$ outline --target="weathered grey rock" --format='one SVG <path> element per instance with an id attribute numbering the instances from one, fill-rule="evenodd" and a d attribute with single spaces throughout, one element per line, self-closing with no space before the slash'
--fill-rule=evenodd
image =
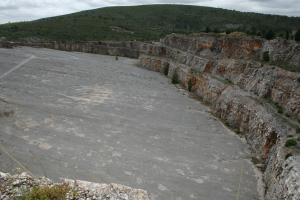
<path id="1" fill-rule="evenodd" d="M 179 40 L 176 42 L 176 38 L 170 38 L 166 43 L 176 47 L 187 49 L 188 51 L 174 48 L 158 43 L 149 46 L 147 52 L 148 55 L 168 57 L 176 60 L 183 64 L 187 65 L 203 72 L 208 72 L 225 78 L 230 80 L 238 86 L 250 92 L 256 93 L 260 97 L 270 97 L 274 102 L 278 102 L 284 109 L 285 112 L 293 116 L 300 117 L 300 105 L 299 101 L 300 93 L 300 84 L 297 79 L 300 77 L 299 73 L 291 72 L 282 69 L 276 66 L 265 64 L 264 66 L 258 61 L 247 60 L 227 59 L 229 58 L 222 59 L 210 51 L 209 55 L 207 54 L 202 54 L 198 55 L 197 53 L 191 51 L 195 49 L 190 38 L 188 38 L 190 43 L 184 43 L 188 46 L 184 46 L 177 44 Z M 299 53 L 295 52 L 294 57 L 298 59 Z M 269 45 L 270 41 L 265 43 Z M 175 40 L 171 42 L 171 39 Z M 208 49 L 210 47 L 206 45 Z M 248 48 L 247 51 L 251 51 Z M 193 40 L 197 41 L 200 44 L 196 39 Z"/>
<path id="2" fill-rule="evenodd" d="M 7 48 L 11 49 L 12 47 L 12 43 L 7 41 L 0 41 L 0 48 Z"/>
<path id="3" fill-rule="evenodd" d="M 73 190 L 69 191 L 66 195 L 68 199 L 104 199 L 117 200 L 115 199 L 124 200 L 129 200 L 127 199 L 136 200 L 148 200 L 148 196 L 146 191 L 138 189 L 131 188 L 123 185 L 117 184 L 102 184 L 89 182 L 85 181 L 65 179 L 65 180 L 62 184 L 70 186 L 74 190 L 78 190 L 76 198 L 73 195 Z M 22 190 L 34 187 L 35 186 L 44 186 L 51 187 L 55 185 L 52 181 L 45 177 L 41 177 L 38 179 L 34 179 L 26 173 L 24 172 L 20 175 L 18 174 L 11 176 L 7 174 L 0 172 L 2 179 L 6 178 L 4 184 L 3 182 L 1 186 L 3 191 L 5 191 L 4 194 L 0 193 L 1 200 L 8 199 L 15 199 L 13 198 L 21 196 Z M 12 182 L 12 187 L 8 186 L 10 184 L 5 184 Z"/>
<path id="4" fill-rule="evenodd" d="M 274 41 L 256 40 L 249 40 L 243 41 L 239 39 L 193 38 L 182 37 L 174 36 L 168 36 L 159 43 L 148 46 L 147 55 L 139 56 L 140 67 L 155 71 L 162 73 L 164 68 L 169 64 L 169 72 L 168 77 L 171 78 L 173 73 L 177 73 L 182 84 L 187 87 L 190 79 L 192 80 L 193 90 L 206 101 L 212 103 L 216 114 L 227 121 L 231 126 L 239 128 L 244 134 L 253 152 L 267 163 L 264 179 L 269 189 L 267 193 L 267 199 L 299 199 L 300 192 L 299 188 L 300 180 L 300 161 L 299 156 L 294 156 L 285 161 L 285 156 L 290 150 L 284 146 L 288 136 L 292 130 L 272 113 L 269 108 L 262 105 L 252 97 L 253 93 L 257 93 L 257 97 L 261 97 L 270 96 L 272 100 L 277 102 L 284 107 L 285 111 L 295 116 L 299 116 L 300 88 L 300 84 L 297 80 L 300 74 L 286 71 L 280 68 L 268 65 L 262 66 L 260 62 L 248 60 L 227 59 L 233 57 L 246 56 L 249 58 L 255 58 L 260 57 L 264 51 L 269 50 L 272 58 L 278 61 L 293 64 L 293 62 L 298 62 L 299 54 L 298 52 L 299 44 L 286 44 Z M 284 52 L 291 48 L 294 50 L 285 54 L 274 55 L 278 48 Z M 211 47 L 216 48 L 216 51 L 204 51 Z M 264 167 L 263 164 L 257 167 Z M 227 83 L 229 79 L 232 83 Z M 237 46 L 241 46 L 240 50 Z"/>
<path id="5" fill-rule="evenodd" d="M 65 51 L 75 51 L 88 53 L 92 53 L 104 55 L 109 55 L 116 56 L 116 55 L 124 57 L 136 58 L 137 59 L 141 54 L 145 53 L 146 49 L 148 48 L 149 44 L 144 43 L 140 42 L 131 42 L 109 43 L 104 43 L 100 45 L 99 44 L 83 43 L 31 43 L 25 42 L 27 43 L 15 43 L 12 45 L 17 46 L 28 46 L 38 48 L 47 48 Z"/>
<path id="6" fill-rule="evenodd" d="M 275 61 L 280 62 L 287 63 L 293 66 L 299 66 L 300 58 L 299 52 L 300 48 L 299 43 L 291 41 L 289 43 L 281 41 L 274 40 L 270 41 L 261 38 L 255 39 L 243 38 L 239 38 L 229 37 L 225 38 L 205 37 L 191 37 L 183 36 L 169 35 L 165 38 L 160 40 L 161 43 L 170 46 L 174 48 L 178 48 L 201 56 L 208 57 L 215 59 L 242 58 L 263 59 L 263 52 L 269 51 L 270 57 L 270 61 Z M 212 51 L 209 49 L 212 48 Z"/>

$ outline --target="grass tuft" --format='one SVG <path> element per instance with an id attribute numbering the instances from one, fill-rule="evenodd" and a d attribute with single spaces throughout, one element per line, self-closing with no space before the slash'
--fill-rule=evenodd
<path id="1" fill-rule="evenodd" d="M 286 161 L 287 159 L 287 158 L 293 155 L 292 153 L 288 153 L 285 157 Z"/>
<path id="2" fill-rule="evenodd" d="M 293 139 L 290 139 L 286 141 L 285 146 L 285 147 L 289 147 L 297 145 L 297 141 Z"/>
<path id="3" fill-rule="evenodd" d="M 55 185 L 51 187 L 47 186 L 39 187 L 34 187 L 29 195 L 28 199 L 40 200 L 49 199 L 55 199 L 66 200 L 66 193 L 67 193 L 72 190 L 71 189 L 69 186 L 65 185 Z"/>

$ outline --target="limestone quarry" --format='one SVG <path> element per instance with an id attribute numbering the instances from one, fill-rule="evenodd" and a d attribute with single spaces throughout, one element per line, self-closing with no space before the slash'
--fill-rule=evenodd
<path id="1" fill-rule="evenodd" d="M 17 116 L 15 124 L 7 127 L 4 138 L 9 143 L 8 148 L 15 152 L 15 156 L 21 159 L 21 152 L 29 158 L 31 154 L 24 152 L 30 147 L 14 145 L 22 142 L 9 139 L 14 135 L 33 149 L 37 160 L 44 156 L 51 158 L 52 162 L 42 170 L 38 167 L 30 168 L 42 175 L 45 170 L 55 179 L 54 167 L 60 170 L 59 176 L 64 178 L 86 180 L 88 170 L 93 182 L 113 182 L 135 188 L 139 188 L 148 192 L 149 199 L 234 199 L 269 199 L 273 200 L 288 199 L 298 200 L 300 196 L 300 144 L 289 147 L 285 143 L 291 139 L 299 142 L 300 90 L 299 73 L 286 70 L 282 65 L 299 71 L 300 65 L 300 43 L 272 40 L 231 37 L 215 38 L 204 34 L 192 37 L 173 34 L 156 42 L 105 42 L 96 44 L 64 43 L 11 43 L 3 40 L 0 47 L 14 49 L 1 49 L 0 55 L 9 62 L 1 66 L 1 85 L 5 88 L 1 95 L 4 102 L 2 106 L 9 106 L 5 102 L 21 106 L 21 116 Z M 14 80 L 9 80 L 7 71 L 26 59 L 25 67 L 15 69 Z M 49 136 L 37 136 L 44 139 L 34 139 L 34 135 L 44 132 L 55 138 L 62 137 L 55 145 Z M 176 86 L 169 83 L 174 73 L 178 74 L 180 84 Z M 75 133 L 77 140 L 61 134 L 61 130 L 67 130 L 64 134 Z M 270 62 L 263 62 L 263 53 L 269 51 Z M 9 165 L 1 163 L 1 169 L 9 170 Z M 168 66 L 168 80 L 163 74 Z M 74 154 L 74 144 L 79 148 L 78 153 Z M 78 168 L 78 162 L 86 162 L 83 166 Z M 189 80 L 193 85 L 188 93 Z M 91 155 L 95 155 L 99 163 L 92 159 Z M 99 128 L 93 127 L 101 120 Z M 3 158 L 3 162 L 10 162 L 8 158 Z M 68 169 L 76 170 L 73 175 Z M 42 124 L 50 126 L 45 129 Z M 64 145 L 69 148 L 61 150 Z M 37 105 L 29 103 L 29 99 Z M 38 157 L 37 153 L 45 154 Z M 46 87 L 49 93 L 44 93 Z M 27 99 L 26 106 L 23 99 Z M 115 56 L 120 56 L 118 61 Z"/>

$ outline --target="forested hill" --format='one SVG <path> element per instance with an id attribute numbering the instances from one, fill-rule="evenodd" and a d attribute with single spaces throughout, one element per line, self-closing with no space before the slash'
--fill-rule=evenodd
<path id="1" fill-rule="evenodd" d="M 54 17 L 46 18 L 28 22 L 10 23 L 0 25 L 0 37 L 7 37 L 7 39 L 14 41 L 19 41 L 23 39 L 31 39 L 35 40 L 42 39 L 48 41 L 72 41 L 76 42 L 85 41 L 118 40 L 144 40 L 159 39 L 170 33 L 193 33 L 203 31 L 208 25 L 212 31 L 216 28 L 220 31 L 224 31 L 227 29 L 238 29 L 245 32 L 254 27 L 259 31 L 272 29 L 277 33 L 295 30 L 300 28 L 300 17 L 291 17 L 275 15 L 252 13 L 248 13 L 218 8 L 182 5 L 145 5 L 141 6 L 115 7 L 102 8 Z"/>

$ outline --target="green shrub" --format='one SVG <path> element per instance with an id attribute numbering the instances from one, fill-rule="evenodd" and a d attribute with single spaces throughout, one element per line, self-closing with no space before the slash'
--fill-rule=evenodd
<path id="1" fill-rule="evenodd" d="M 275 38 L 276 36 L 275 31 L 274 33 L 272 29 L 271 29 L 266 33 L 265 37 L 267 40 L 271 40 Z"/>
<path id="2" fill-rule="evenodd" d="M 31 192 L 29 196 L 29 199 L 39 200 L 50 199 L 61 199 L 65 200 L 66 198 L 66 193 L 70 191 L 72 189 L 68 186 L 64 185 L 55 185 L 52 187 L 47 186 L 39 187 L 34 187 Z"/>
<path id="3" fill-rule="evenodd" d="M 230 34 L 231 33 L 231 29 L 226 29 L 226 34 Z"/>
<path id="4" fill-rule="evenodd" d="M 279 109 L 283 110 L 283 107 L 280 105 L 278 104 L 275 106 Z"/>
<path id="5" fill-rule="evenodd" d="M 210 29 L 207 25 L 206 29 L 206 33 L 209 33 L 210 31 Z"/>
<path id="6" fill-rule="evenodd" d="M 289 40 L 289 32 L 290 31 L 286 30 L 286 35 L 285 36 L 286 40 Z"/>
<path id="7" fill-rule="evenodd" d="M 296 81 L 300 82 L 300 77 L 296 79 L 298 80 Z"/>
<path id="8" fill-rule="evenodd" d="M 267 167 L 267 165 L 265 163 L 261 169 L 262 172 L 264 173 L 266 171 Z"/>
<path id="9" fill-rule="evenodd" d="M 178 84 L 179 82 L 179 78 L 177 73 L 175 72 L 172 77 L 172 83 L 174 84 Z"/>
<path id="10" fill-rule="evenodd" d="M 285 156 L 285 160 L 286 159 L 294 154 L 290 153 L 289 153 Z"/>
<path id="11" fill-rule="evenodd" d="M 118 61 L 118 55 L 116 55 L 115 59 Z"/>
<path id="12" fill-rule="evenodd" d="M 288 135 L 288 137 L 293 137 L 293 135 Z"/>
<path id="13" fill-rule="evenodd" d="M 295 39 L 296 41 L 300 41 L 300 28 L 299 28 L 296 33 L 295 35 Z"/>
<path id="14" fill-rule="evenodd" d="M 290 139 L 286 141 L 285 146 L 288 147 L 294 146 L 297 145 L 297 141 L 294 140 L 294 139 Z"/>
<path id="15" fill-rule="evenodd" d="M 267 62 L 270 60 L 269 53 L 269 51 L 267 51 L 263 53 L 263 60 Z"/>
<path id="16" fill-rule="evenodd" d="M 191 92 L 192 84 L 192 82 L 191 77 L 188 82 L 188 88 L 189 92 Z"/>
<path id="17" fill-rule="evenodd" d="M 278 109 L 278 113 L 282 114 L 283 113 L 283 109 Z"/>
<path id="18" fill-rule="evenodd" d="M 296 133 L 300 133 L 300 128 L 299 125 L 296 129 Z"/>
<path id="19" fill-rule="evenodd" d="M 233 85 L 234 83 L 229 79 L 225 79 L 225 80 L 228 84 Z"/>
<path id="20" fill-rule="evenodd" d="M 169 64 L 167 64 L 164 69 L 164 75 L 166 75 L 167 77 L 169 70 Z"/>
<path id="21" fill-rule="evenodd" d="M 287 117 L 291 117 L 291 115 L 287 113 L 284 115 Z"/>
<path id="22" fill-rule="evenodd" d="M 30 195 L 30 189 L 28 188 L 23 189 L 25 188 L 21 188 L 21 192 L 20 196 L 16 197 L 15 196 L 15 200 L 28 200 Z"/>

